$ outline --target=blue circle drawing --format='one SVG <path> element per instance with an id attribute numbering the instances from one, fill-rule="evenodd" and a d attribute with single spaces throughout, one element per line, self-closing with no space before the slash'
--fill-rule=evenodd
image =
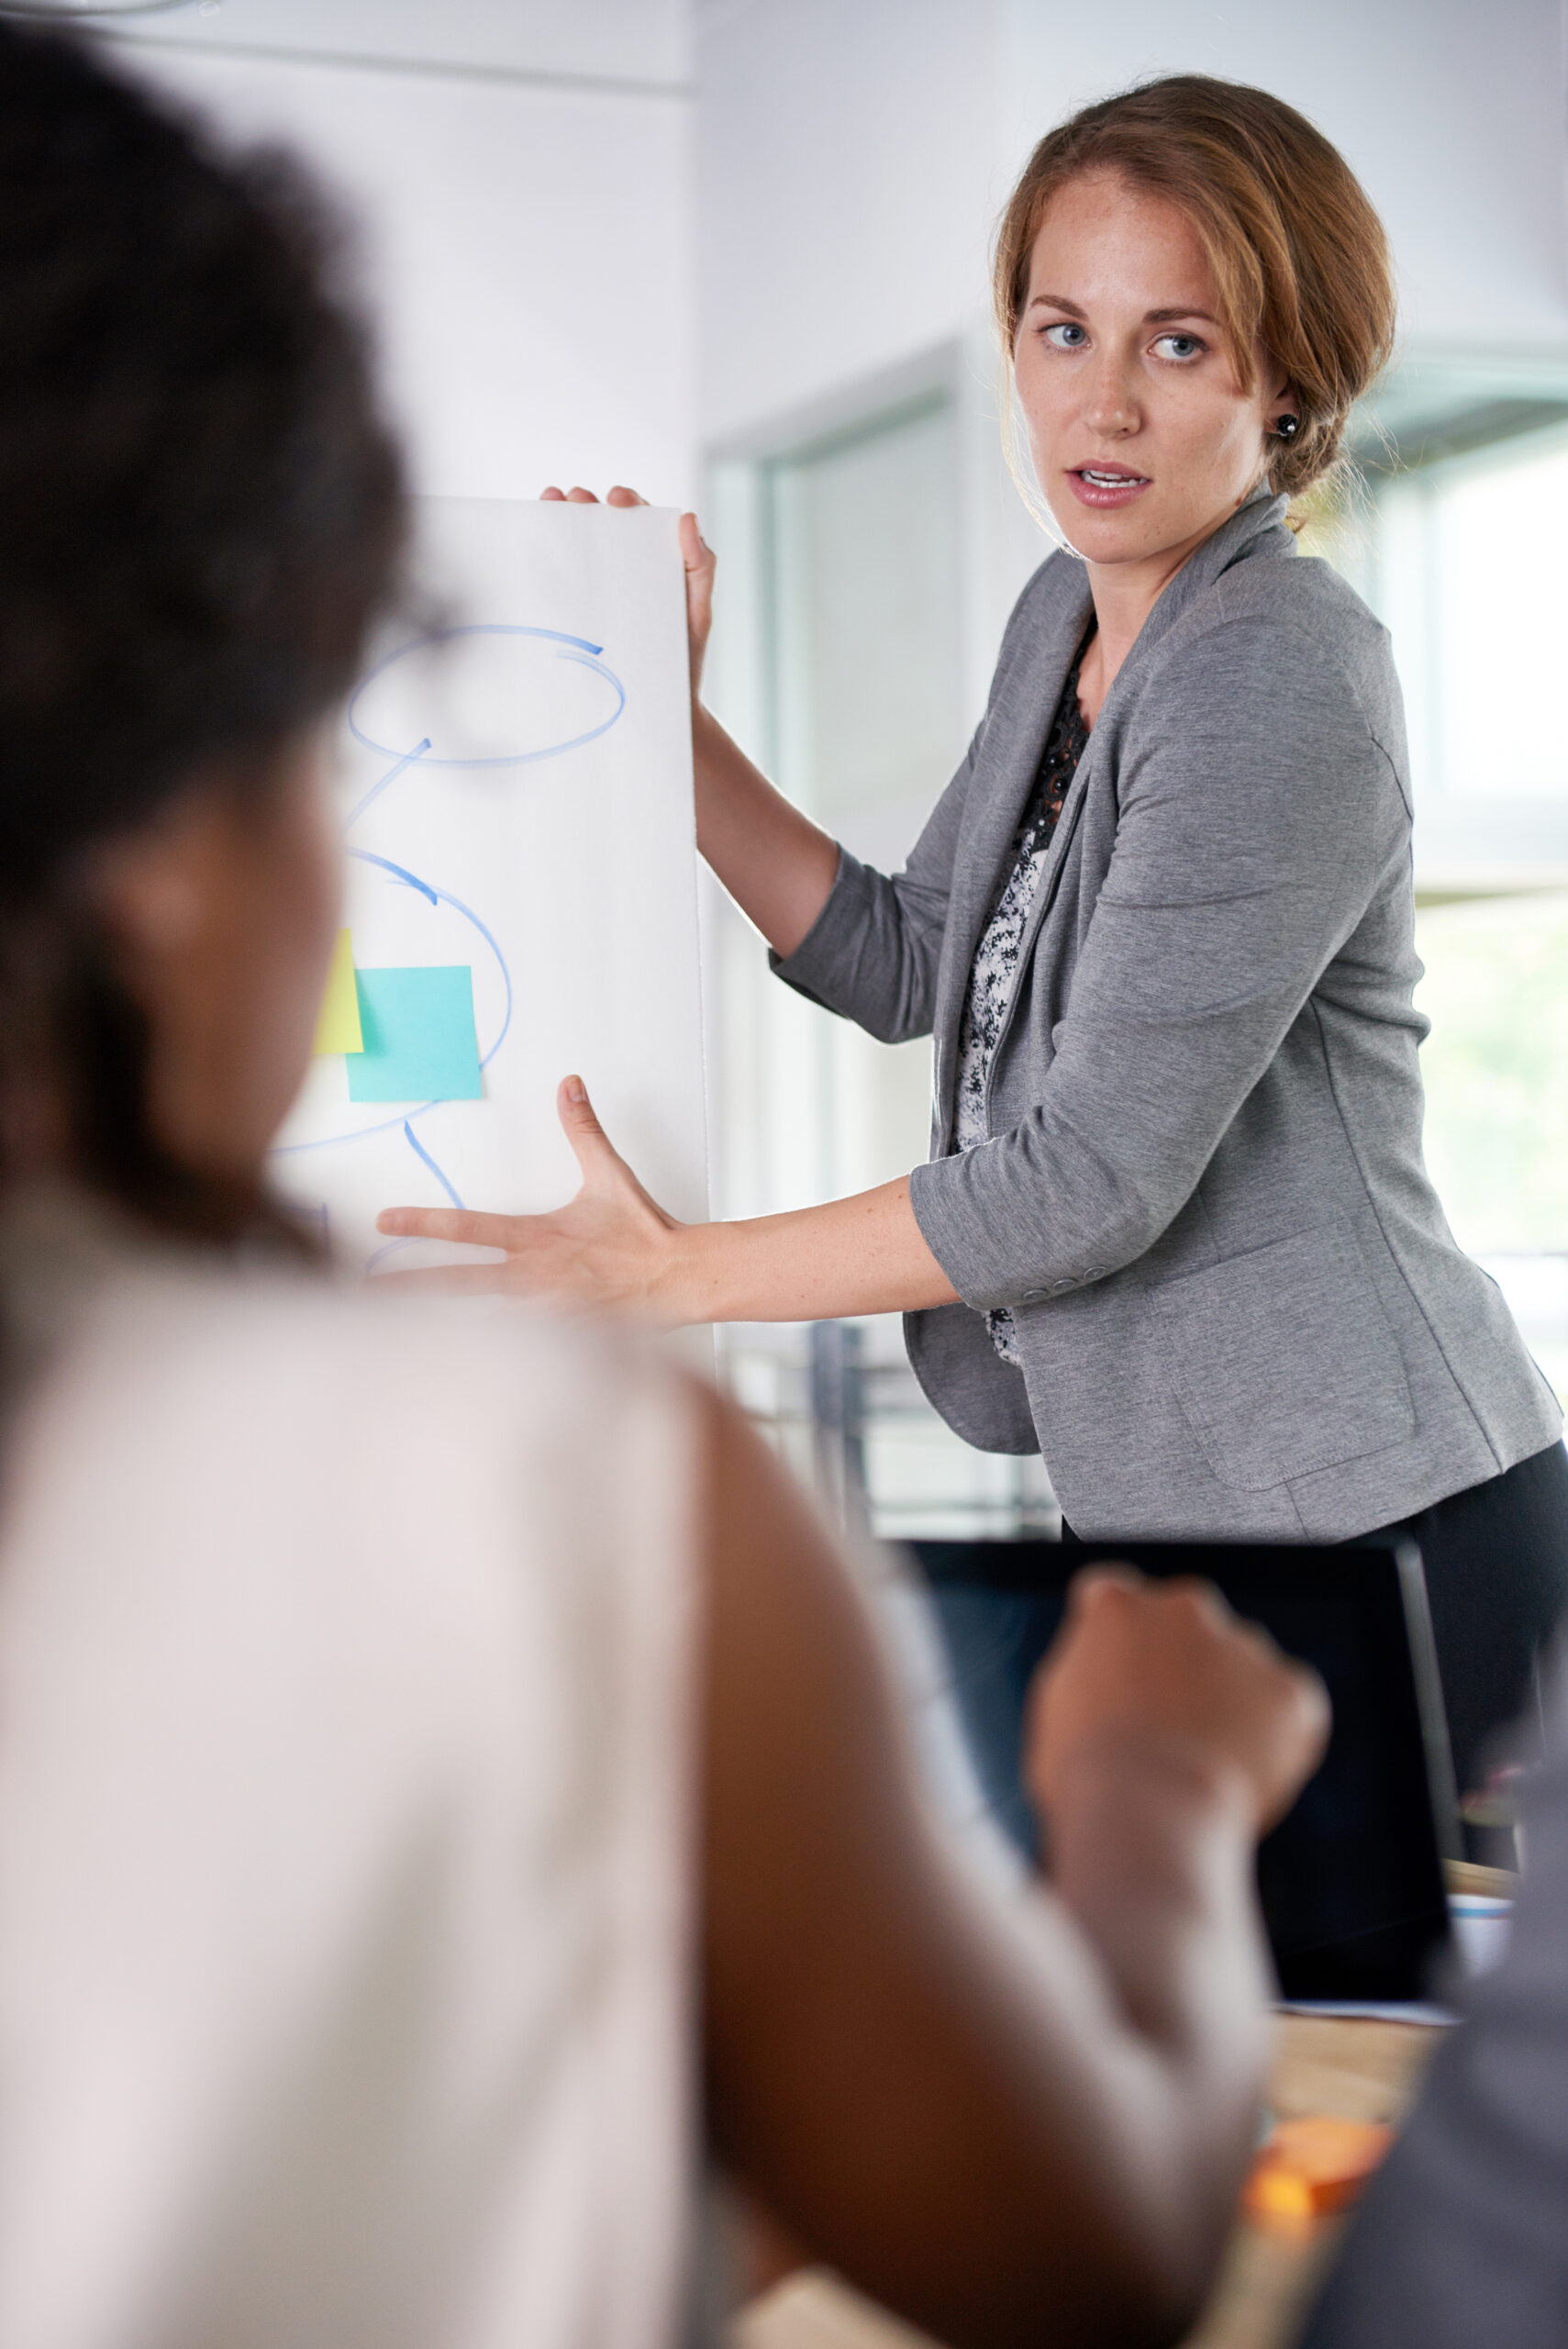
<path id="1" fill-rule="evenodd" d="M 469 624 L 420 636 L 386 656 L 359 682 L 348 705 L 347 722 L 351 736 L 364 747 L 383 756 L 396 758 L 406 755 L 406 748 L 379 741 L 359 726 L 355 716 L 364 695 L 389 669 L 415 653 L 462 638 L 478 636 L 519 637 L 544 640 L 559 647 L 556 657 L 586 668 L 607 684 L 616 695 L 616 707 L 602 723 L 567 740 L 539 748 L 482 757 L 442 758 L 426 751 L 420 763 L 430 767 L 472 768 L 515 766 L 560 756 L 604 735 L 618 719 L 627 703 L 624 685 L 600 657 L 604 647 L 568 634 L 545 628 L 504 624 Z"/>

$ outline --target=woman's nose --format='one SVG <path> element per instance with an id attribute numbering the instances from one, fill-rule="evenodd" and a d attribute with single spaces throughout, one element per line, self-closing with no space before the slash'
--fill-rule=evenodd
<path id="1" fill-rule="evenodd" d="M 1111 435 L 1122 435 L 1136 429 L 1140 420 L 1135 393 L 1127 369 L 1114 362 L 1105 362 L 1095 368 L 1088 384 L 1084 418 L 1095 431 Z"/>

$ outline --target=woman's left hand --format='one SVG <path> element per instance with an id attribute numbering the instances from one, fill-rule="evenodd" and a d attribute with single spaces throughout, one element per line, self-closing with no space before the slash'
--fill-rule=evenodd
<path id="1" fill-rule="evenodd" d="M 454 1292 L 553 1296 L 573 1304 L 640 1312 L 663 1320 L 684 1319 L 671 1293 L 682 1226 L 655 1203 L 604 1134 L 580 1076 L 569 1076 L 557 1090 L 557 1111 L 583 1175 L 582 1188 L 566 1207 L 545 1215 L 512 1216 L 461 1210 L 401 1208 L 383 1211 L 377 1228 L 388 1235 L 464 1243 L 505 1251 L 505 1262 L 380 1275 L 377 1278 Z"/>

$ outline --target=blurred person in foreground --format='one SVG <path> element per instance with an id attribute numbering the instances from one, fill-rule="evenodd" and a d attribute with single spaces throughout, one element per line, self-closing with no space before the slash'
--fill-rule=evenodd
<path id="1" fill-rule="evenodd" d="M 701 2331 L 704 2163 L 736 2178 L 806 2249 L 954 2343 L 1161 2342 L 1179 2335 L 1207 2284 L 1252 2138 L 1269 1979 L 1251 1891 L 1251 1850 L 1321 1750 L 1322 1694 L 1200 1591 L 1091 1576 L 1039 1689 L 1029 1753 L 1055 1880 L 1005 1913 L 962 1881 L 923 1820 L 868 1626 L 822 1528 L 732 1409 L 620 1335 L 527 1312 L 474 1329 L 339 1291 L 264 1189 L 266 1147 L 304 1073 L 339 910 L 323 729 L 396 584 L 403 491 L 312 195 L 280 159 L 229 158 L 70 44 L 0 29 L 0 1297 L 5 1409 L 0 1564 L 0 2338 L 8 2349 L 662 2349 Z"/>

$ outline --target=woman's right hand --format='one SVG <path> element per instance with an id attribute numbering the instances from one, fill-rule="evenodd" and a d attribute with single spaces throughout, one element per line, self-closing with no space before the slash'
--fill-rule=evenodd
<path id="1" fill-rule="evenodd" d="M 695 514 L 688 511 L 680 517 L 679 531 L 685 573 L 691 689 L 695 703 L 699 694 L 703 664 L 711 627 L 716 556 L 702 539 Z M 578 485 L 566 493 L 552 485 L 541 492 L 541 502 L 599 503 L 595 494 Z M 605 502 L 611 507 L 627 507 L 647 505 L 648 501 L 629 487 L 619 485 L 611 488 Z"/>
<path id="2" fill-rule="evenodd" d="M 1316 1674 L 1286 1658 L 1263 1632 L 1235 1619 L 1212 1586 L 1191 1580 L 1150 1582 L 1125 1566 L 1096 1566 L 1078 1575 L 1072 1586 L 1065 1626 L 1036 1677 L 1030 1699 L 1026 1772 L 1031 1797 L 1046 1817 L 1063 1798 L 1081 1763 L 1146 1754 L 1156 1767 L 1189 1765 L 1223 1781 L 1245 1804 L 1253 1831 L 1261 1832 L 1281 1817 L 1324 1753 L 1330 1720 L 1327 1695 Z"/>

